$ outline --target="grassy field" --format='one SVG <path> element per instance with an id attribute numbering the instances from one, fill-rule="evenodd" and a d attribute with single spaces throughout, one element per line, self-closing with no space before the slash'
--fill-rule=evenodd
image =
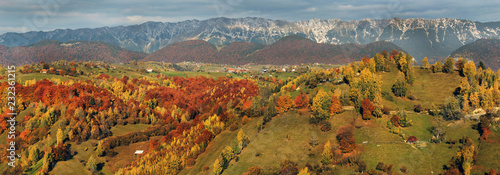
<path id="1" fill-rule="evenodd" d="M 83 175 L 91 173 L 85 168 L 85 163 L 93 153 L 93 148 L 91 143 L 97 143 L 97 141 L 95 140 L 88 140 L 90 141 L 83 142 L 79 144 L 73 143 L 71 143 L 71 150 L 76 152 L 78 153 L 69 160 L 65 161 L 59 161 L 50 173 L 55 174 L 65 175 L 66 174 L 79 175 Z"/>
<path id="2" fill-rule="evenodd" d="M 489 137 L 488 140 L 482 142 L 480 149 L 477 163 L 475 168 L 478 172 L 479 173 L 484 172 L 488 172 L 492 167 L 497 173 L 499 169 L 500 171 L 500 147 L 498 146 L 500 143 L 500 134 L 497 132 L 492 132 Z M 474 172 L 476 171 L 471 171 Z"/>
<path id="3" fill-rule="evenodd" d="M 227 130 L 221 133 L 214 138 L 206 148 L 205 152 L 199 155 L 194 166 L 186 168 L 178 174 L 203 174 L 202 169 L 203 166 L 209 166 L 210 168 L 208 174 L 213 174 L 212 169 L 213 171 L 213 163 L 217 159 L 224 148 L 232 143 L 232 141 L 236 139 L 237 134 L 238 130 L 232 132 Z M 261 122 L 263 118 L 254 118 L 245 125 L 241 127 L 245 133 L 249 138 L 251 140 L 256 137 L 257 133 L 257 128 Z"/>
<path id="4" fill-rule="evenodd" d="M 126 134 L 132 132 L 136 132 L 141 131 L 147 128 L 150 125 L 144 124 L 128 124 L 126 125 L 117 125 L 111 128 L 110 130 L 113 136 L 117 136 Z"/>
<path id="5" fill-rule="evenodd" d="M 414 95 L 418 99 L 413 101 L 405 98 L 395 97 L 393 102 L 383 99 L 382 102 L 383 106 L 388 106 L 394 109 L 398 109 L 413 110 L 414 105 L 421 104 L 425 108 L 430 108 L 431 104 L 436 104 L 434 105 L 443 104 L 446 102 L 447 98 L 452 97 L 455 90 L 460 85 L 461 78 L 456 71 L 452 74 L 442 73 L 433 73 L 428 70 L 418 68 L 414 68 L 415 70 L 415 83 L 409 87 L 410 93 Z M 392 85 L 396 82 L 398 70 L 394 66 L 391 72 L 380 72 L 376 74 L 381 77 L 382 85 L 382 91 L 388 92 L 392 94 Z"/>
<path id="6" fill-rule="evenodd" d="M 350 111 L 340 114 L 329 119 L 332 124 L 332 130 L 328 132 L 322 132 L 319 128 L 309 124 L 308 119 L 309 114 L 301 115 L 293 112 L 289 112 L 274 118 L 257 136 L 252 139 L 250 143 L 242 152 L 239 158 L 239 162 L 233 162 L 223 174 L 241 174 L 253 166 L 258 166 L 265 169 L 278 167 L 283 160 L 288 159 L 299 163 L 298 167 L 303 167 L 307 162 L 316 164 L 320 162 L 321 154 L 324 144 L 329 140 L 332 144 L 336 144 L 335 137 L 336 129 L 340 126 L 347 124 L 352 115 L 352 111 Z M 317 140 L 319 144 L 314 147 L 308 144 L 312 136 L 316 136 Z"/>
<path id="7" fill-rule="evenodd" d="M 124 167 L 125 165 L 129 164 L 137 159 L 137 156 L 133 153 L 137 150 L 143 150 L 147 151 L 149 141 L 145 141 L 143 142 L 139 142 L 130 144 L 126 146 L 120 146 L 113 149 L 113 150 L 117 152 L 118 154 L 112 157 L 107 157 L 101 159 L 105 159 L 106 163 L 103 170 L 106 169 L 110 172 L 116 172 L 120 167 Z M 161 137 L 153 137 L 155 138 L 150 138 L 153 139 L 161 139 Z"/>

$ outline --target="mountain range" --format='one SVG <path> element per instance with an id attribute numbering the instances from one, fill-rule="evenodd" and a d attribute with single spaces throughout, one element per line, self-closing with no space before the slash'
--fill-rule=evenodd
<path id="1" fill-rule="evenodd" d="M 100 41 L 110 43 L 134 51 L 140 51 L 149 54 L 176 42 L 190 40 L 203 40 L 215 45 L 225 45 L 236 42 L 247 42 L 257 44 L 269 45 L 286 36 L 293 35 L 299 35 L 319 43 L 340 44 L 358 44 L 362 45 L 379 41 L 387 41 L 395 44 L 412 54 L 419 61 L 426 55 L 430 60 L 443 59 L 456 49 L 462 46 L 473 42 L 478 39 L 489 38 L 500 38 L 500 22 L 477 22 L 468 20 L 443 18 L 439 19 L 401 19 L 397 18 L 377 20 L 368 19 L 353 21 L 343 21 L 339 19 L 315 19 L 296 21 L 272 20 L 268 19 L 251 17 L 234 19 L 221 17 L 204 20 L 190 20 L 172 23 L 168 22 L 147 22 L 142 24 L 126 26 L 76 29 L 59 29 L 52 31 L 44 31 L 21 33 L 6 33 L 0 36 L 0 44 L 5 46 L 12 47 L 28 45 L 47 39 L 65 42 L 73 40 Z"/>

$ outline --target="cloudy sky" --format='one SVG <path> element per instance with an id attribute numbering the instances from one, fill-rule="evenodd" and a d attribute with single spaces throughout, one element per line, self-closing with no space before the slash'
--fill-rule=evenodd
<path id="1" fill-rule="evenodd" d="M 424 18 L 428 19 L 445 18 L 457 18 L 483 22 L 500 21 L 500 0 L 485 0 L 478 2 L 459 0 L 376 0 L 367 2 L 366 0 L 235 0 L 155 0 L 151 1 L 137 0 L 18 0 L 9 2 L 2 0 L 0 4 L 0 34 L 7 32 L 19 32 L 62 29 L 93 28 L 99 27 L 138 24 L 148 21 L 175 22 L 192 19 L 197 19 L 201 20 L 210 18 L 221 17 L 239 18 L 244 17 L 260 17 L 272 19 L 279 19 L 293 21 L 315 18 L 327 19 L 336 18 L 343 20 L 359 20 L 367 18 L 375 19 L 396 18 Z"/>

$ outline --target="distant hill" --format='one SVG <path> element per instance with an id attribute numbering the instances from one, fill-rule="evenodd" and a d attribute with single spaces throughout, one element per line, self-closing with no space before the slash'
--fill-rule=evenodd
<path id="1" fill-rule="evenodd" d="M 201 40 L 194 40 L 178 42 L 167 46 L 149 55 L 124 49 L 109 43 L 97 41 L 72 41 L 65 43 L 52 40 L 44 40 L 28 46 L 14 47 L 11 48 L 0 45 L 0 64 L 9 65 L 22 65 L 41 62 L 39 61 L 51 62 L 60 60 L 75 61 L 103 61 L 111 63 L 126 62 L 133 60 L 144 61 L 151 61 L 175 63 L 187 61 L 194 62 L 223 64 L 240 65 L 251 63 L 262 64 L 277 64 L 275 65 L 310 63 L 345 64 L 354 61 L 360 60 L 365 55 L 372 57 L 377 52 L 384 50 L 389 51 L 393 50 L 404 51 L 401 48 L 389 42 L 382 41 L 363 45 L 353 44 L 332 44 L 318 43 L 298 35 L 292 35 L 283 38 L 270 45 L 257 44 L 245 42 L 237 42 L 222 46 L 219 51 L 216 46 L 208 42 Z"/>
<path id="2" fill-rule="evenodd" d="M 261 44 L 256 44 L 245 42 L 236 42 L 225 46 L 221 49 L 219 51 L 214 57 L 214 63 L 236 64 L 241 63 L 242 63 L 241 60 L 248 56 L 250 54 L 256 51 L 265 47 L 267 47 L 265 45 Z"/>
<path id="3" fill-rule="evenodd" d="M 14 47 L 11 48 L 0 46 L 0 64 L 7 65 L 22 65 L 41 62 L 39 61 L 50 62 L 61 60 L 74 61 L 104 61 L 112 63 L 125 62 L 133 60 L 139 60 L 145 57 L 147 54 L 132 51 L 124 49 L 112 44 L 98 41 L 83 41 L 77 42 L 73 41 L 65 43 L 52 40 L 44 40 L 28 46 Z"/>
<path id="4" fill-rule="evenodd" d="M 364 45 L 350 44 L 343 44 L 339 45 L 331 44 L 317 43 L 301 36 L 295 35 L 291 35 L 283 38 L 272 44 L 267 46 L 258 44 L 239 42 L 230 44 L 217 51 L 215 46 L 205 41 L 198 40 L 179 42 L 165 47 L 147 56 L 143 61 L 161 61 L 175 63 L 186 61 L 209 63 L 232 64 L 239 65 L 251 63 L 262 64 L 272 64 L 279 65 L 290 64 L 313 63 L 345 64 L 353 61 L 360 60 L 363 56 L 367 55 L 371 57 L 377 52 L 384 50 L 390 51 L 395 50 L 404 51 L 401 48 L 391 43 L 383 41 Z"/>
<path id="5" fill-rule="evenodd" d="M 475 62 L 484 61 L 485 65 L 497 71 L 500 67 L 500 39 L 480 39 L 474 42 L 463 46 L 451 53 L 450 57 L 461 57 L 466 58 Z"/>
<path id="6" fill-rule="evenodd" d="M 370 57 L 374 56 L 376 52 L 384 50 L 388 51 L 395 50 L 404 51 L 401 48 L 391 43 L 383 41 L 364 45 L 350 44 L 342 44 L 338 45 L 332 44 L 317 43 L 298 35 L 291 35 L 293 36 L 288 36 L 281 39 L 271 45 L 253 53 L 246 58 L 241 62 L 249 62 L 261 64 L 290 64 L 313 63 L 345 64 L 359 60 L 366 55 Z"/>
<path id="7" fill-rule="evenodd" d="M 178 42 L 167 46 L 149 55 L 142 60 L 145 61 L 157 61 L 161 62 L 162 61 L 166 62 L 175 63 L 187 61 L 198 62 L 204 62 L 206 63 L 214 61 L 213 56 L 217 53 L 217 49 L 214 45 L 202 40 L 189 40 L 191 41 Z"/>

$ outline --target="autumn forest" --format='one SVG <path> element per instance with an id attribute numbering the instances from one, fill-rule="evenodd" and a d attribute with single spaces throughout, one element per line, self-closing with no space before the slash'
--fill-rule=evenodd
<path id="1" fill-rule="evenodd" d="M 15 68 L 15 81 L 9 78 L 9 69 L 4 65 L 1 71 L 0 146 L 5 151 L 15 142 L 16 157 L 12 167 L 8 151 L 0 152 L 2 174 L 233 174 L 257 175 L 278 174 L 294 175 L 319 174 L 494 174 L 500 170 L 500 70 L 493 70 L 486 65 L 461 58 L 449 58 L 432 62 L 426 58 L 417 63 L 411 54 L 396 50 L 379 50 L 362 56 L 354 54 L 351 58 L 342 60 L 343 65 L 306 63 L 299 60 L 290 65 L 273 65 L 257 59 L 253 63 L 236 66 L 221 63 L 237 64 L 251 57 L 265 58 L 266 54 L 273 55 L 281 45 L 291 44 L 285 40 L 266 48 L 258 45 L 238 43 L 222 48 L 223 53 L 201 41 L 192 41 L 210 51 L 209 55 L 201 56 L 224 61 L 211 63 L 181 62 L 183 58 L 208 52 L 204 49 L 190 55 L 163 55 L 180 59 L 170 63 L 157 60 L 163 54 L 179 54 L 165 50 L 138 62 L 139 53 L 130 53 L 114 48 L 111 57 L 124 58 L 119 61 L 95 60 L 68 60 L 31 62 Z M 311 47 L 327 55 L 315 59 L 320 60 L 326 57 L 343 57 L 321 50 L 331 46 L 324 45 Z M 290 55 L 308 54 L 292 47 Z M 11 124 L 15 120 L 15 137 L 10 137 Z M 186 49 L 181 45 L 172 45 L 169 50 Z M 101 43 L 91 43 L 102 49 L 110 49 Z M 307 44 L 299 38 L 291 37 L 286 39 Z M 9 92 L 15 89 L 15 100 L 9 97 Z M 234 48 L 245 51 L 240 53 L 230 52 Z M 263 50 L 249 56 L 244 56 L 259 49 Z M 45 55 L 49 57 L 60 57 L 65 55 Z M 18 114 L 13 121 L 11 113 Z"/>

